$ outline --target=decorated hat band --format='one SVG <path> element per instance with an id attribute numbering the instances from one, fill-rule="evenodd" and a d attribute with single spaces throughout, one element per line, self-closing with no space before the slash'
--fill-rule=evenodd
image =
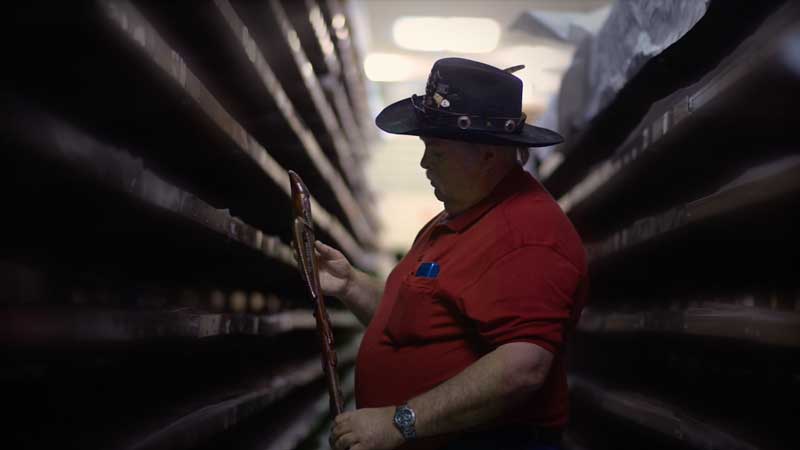
<path id="1" fill-rule="evenodd" d="M 426 105 L 425 96 L 411 95 L 411 102 L 415 109 L 421 121 L 431 126 L 444 127 L 468 131 L 487 131 L 497 133 L 519 133 L 523 129 L 526 117 L 525 113 L 521 113 L 520 117 L 507 117 L 478 115 L 444 110 L 432 107 Z"/>

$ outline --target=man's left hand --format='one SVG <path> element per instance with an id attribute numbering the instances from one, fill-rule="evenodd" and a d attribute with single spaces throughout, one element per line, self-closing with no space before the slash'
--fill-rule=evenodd
<path id="1" fill-rule="evenodd" d="M 333 449 L 338 450 L 391 450 L 396 448 L 404 442 L 402 435 L 393 423 L 395 407 L 384 407 L 382 408 L 368 408 L 345 412 L 335 418 L 330 438 L 330 442 Z"/>

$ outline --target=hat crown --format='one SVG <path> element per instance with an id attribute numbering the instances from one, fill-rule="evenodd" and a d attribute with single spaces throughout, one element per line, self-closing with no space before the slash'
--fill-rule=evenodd
<path id="1" fill-rule="evenodd" d="M 377 126 L 388 133 L 434 137 L 495 145 L 536 147 L 558 144 L 564 139 L 554 131 L 525 123 L 526 115 L 522 111 L 522 81 L 511 73 L 520 66 L 503 70 L 479 62 L 461 58 L 444 58 L 435 62 L 429 76 L 424 96 L 413 95 L 406 99 L 395 102 L 382 110 L 375 120 Z"/>
<path id="2" fill-rule="evenodd" d="M 522 97 L 522 81 L 510 73 L 486 64 L 462 58 L 445 58 L 437 61 L 432 68 L 426 86 L 425 104 L 427 107 L 449 112 L 490 117 L 517 117 L 521 115 Z"/>

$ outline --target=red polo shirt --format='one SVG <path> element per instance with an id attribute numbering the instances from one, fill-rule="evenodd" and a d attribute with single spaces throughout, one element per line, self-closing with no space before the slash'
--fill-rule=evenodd
<path id="1" fill-rule="evenodd" d="M 358 408 L 398 405 L 446 381 L 498 346 L 512 342 L 529 342 L 545 348 L 555 355 L 550 373 L 544 384 L 525 405 L 500 420 L 504 424 L 520 422 L 550 427 L 565 425 L 568 412 L 567 388 L 563 349 L 567 332 L 573 328 L 586 301 L 588 283 L 584 248 L 577 233 L 557 204 L 535 179 L 521 169 L 514 169 L 497 186 L 489 196 L 472 208 L 449 220 L 443 211 L 422 229 L 411 249 L 389 276 L 380 304 L 366 331 L 357 359 L 356 394 Z M 424 262 L 436 262 L 440 269 L 436 277 L 415 276 L 418 267 Z"/>

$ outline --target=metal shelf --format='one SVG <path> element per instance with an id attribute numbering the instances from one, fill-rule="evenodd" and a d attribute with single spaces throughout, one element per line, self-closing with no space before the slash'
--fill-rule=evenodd
<path id="1" fill-rule="evenodd" d="M 100 142 L 69 124 L 24 102 L 6 101 L 3 108 L 2 134 L 6 149 L 3 158 L 5 168 L 13 172 L 3 176 L 5 204 L 14 209 L 22 220 L 4 223 L 2 238 L 6 252 L 22 249 L 40 250 L 51 257 L 60 255 L 73 264 L 82 261 L 107 266 L 119 263 L 123 272 L 156 272 L 179 261 L 187 267 L 182 271 L 172 266 L 174 273 L 200 271 L 195 277 L 220 280 L 223 275 L 242 280 L 257 280 L 256 285 L 272 281 L 300 286 L 295 277 L 295 264 L 291 249 L 276 237 L 266 234 L 231 215 L 228 210 L 214 208 L 197 197 L 165 180 L 144 165 L 143 161 L 125 151 Z M 62 220 L 56 228 L 50 224 L 54 217 Z M 231 264 L 220 271 L 216 264 Z M 203 239 L 202 244 L 196 245 L 197 239 Z"/>
<path id="2" fill-rule="evenodd" d="M 37 448 L 60 441 L 82 448 L 117 448 L 134 449 L 193 448 L 205 444 L 257 415 L 286 409 L 286 401 L 296 394 L 323 382 L 323 374 L 318 352 L 318 339 L 313 331 L 299 331 L 272 337 L 233 335 L 186 341 L 157 341 L 138 346 L 108 347 L 105 353 L 93 346 L 90 354 L 86 354 L 86 348 L 64 350 L 64 344 L 51 342 L 50 347 L 59 350 L 58 356 L 48 356 L 52 366 L 36 377 L 27 377 L 3 382 L 12 392 L 6 392 L 7 404 L 18 412 L 11 420 L 13 430 L 8 436 L 8 441 Z M 337 334 L 337 350 L 341 368 L 353 365 L 361 335 L 350 333 L 346 335 Z M 85 357 L 92 357 L 96 361 L 86 366 Z M 47 429 L 48 433 L 36 434 L 37 429 Z"/>
<path id="3" fill-rule="evenodd" d="M 747 165 L 793 151 L 797 144 L 790 131 L 799 124 L 791 111 L 790 100 L 800 89 L 800 76 L 792 69 L 793 54 L 791 49 L 800 41 L 800 29 L 793 25 L 791 11 L 780 10 L 781 15 L 768 22 L 756 33 L 745 41 L 713 71 L 691 86 L 681 89 L 653 105 L 650 111 L 612 156 L 592 169 L 585 178 L 559 197 L 559 203 L 581 230 L 605 226 L 603 217 L 626 218 L 656 204 L 662 208 L 704 189 L 718 177 Z M 666 182 L 672 184 L 679 175 L 683 182 L 667 193 L 662 189 Z M 765 141 L 765 136 L 773 136 L 772 141 Z M 627 189 L 635 183 L 637 190 Z"/>
<path id="4" fill-rule="evenodd" d="M 313 429 L 326 422 L 331 422 L 329 418 L 329 396 L 326 389 L 321 389 L 312 402 L 297 406 L 291 415 L 287 417 L 285 426 L 280 427 L 281 431 L 277 436 L 270 436 L 264 439 L 256 448 L 263 450 L 278 450 L 297 447 L 307 437 L 307 430 Z M 343 398 L 352 400 L 345 404 L 345 409 L 351 409 L 349 403 L 354 403 L 355 388 L 355 366 L 342 377 Z M 329 433 L 330 426 L 322 428 L 323 433 Z"/>
<path id="5" fill-rule="evenodd" d="M 134 6 L 125 1 L 108 0 L 103 3 L 109 17 L 130 39 L 139 44 L 150 58 L 185 88 L 193 99 L 197 99 L 200 106 L 230 138 L 237 144 L 238 148 L 250 157 L 274 183 L 281 187 L 288 197 L 290 193 L 288 177 L 285 171 L 270 155 L 265 148 L 228 113 L 202 83 L 190 70 L 180 56 L 164 42 L 156 31 Z M 343 250 L 360 263 L 366 262 L 367 258 L 352 235 L 348 233 L 335 217 L 330 214 L 318 203 L 312 199 L 315 221 L 342 246 Z"/>
<path id="6" fill-rule="evenodd" d="M 541 175 L 545 186 L 556 199 L 564 196 L 571 187 L 587 177 L 591 169 L 614 155 L 651 108 L 662 99 L 692 84 L 708 73 L 713 71 L 728 54 L 753 33 L 754 28 L 760 28 L 762 34 L 769 33 L 791 22 L 798 12 L 797 7 L 791 3 L 778 0 L 755 3 L 744 1 L 715 1 L 711 3 L 705 16 L 683 37 L 645 65 L 620 91 L 612 102 L 589 123 L 586 128 L 573 135 L 568 135 L 566 144 L 561 145 L 553 155 L 543 162 Z"/>
<path id="7" fill-rule="evenodd" d="M 587 244 L 590 263 L 599 264 L 606 258 L 617 257 L 637 246 L 658 240 L 663 241 L 678 231 L 694 225 L 716 220 L 724 220 L 725 216 L 738 215 L 746 215 L 748 211 L 760 205 L 782 199 L 784 207 L 789 209 L 800 193 L 800 156 L 790 156 L 750 169 L 746 173 L 721 188 L 717 192 L 699 199 L 674 207 L 664 212 L 638 220 L 631 225 L 615 232 L 602 241 Z M 774 223 L 767 216 L 761 223 L 767 236 Z M 748 229 L 747 233 L 752 234 L 755 229 Z"/>
<path id="8" fill-rule="evenodd" d="M 626 398 L 659 399 L 678 419 L 688 416 L 765 450 L 797 447 L 793 420 L 798 397 L 796 348 L 790 335 L 779 336 L 780 331 L 797 334 L 785 321 L 774 321 L 775 331 L 767 331 L 768 324 L 760 319 L 773 320 L 780 311 L 790 317 L 797 312 L 780 304 L 780 309 L 762 305 L 765 299 L 760 296 L 748 298 L 737 293 L 724 295 L 709 293 L 703 297 L 710 300 L 694 300 L 700 296 L 664 301 L 650 297 L 593 305 L 586 311 L 587 325 L 598 329 L 577 332 L 573 337 L 568 355 L 571 376 L 591 380 L 604 394 L 626 393 Z M 600 449 L 675 448 L 696 448 L 694 444 L 672 439 L 667 435 L 655 433 L 629 419 L 637 416 L 633 409 L 624 415 L 612 415 L 584 397 L 572 395 L 570 432 L 579 440 Z M 639 312 L 647 312 L 645 329 L 631 330 Z M 684 317 L 690 329 L 686 332 L 678 329 Z M 758 386 L 758 389 L 741 389 L 742 386 Z M 729 448 L 724 445 L 718 445 L 704 448 Z"/>
<path id="9" fill-rule="evenodd" d="M 797 49 L 800 44 L 800 3 L 785 1 L 756 3 L 711 1 L 705 16 L 679 40 L 647 63 L 619 92 L 612 102 L 543 164 L 544 184 L 566 212 L 586 244 L 593 298 L 582 314 L 568 351 L 572 413 L 569 433 L 575 445 L 598 449 L 761 448 L 796 448 L 792 419 L 797 402 L 797 350 L 800 346 L 800 317 L 796 276 L 800 186 L 800 160 L 795 129 L 800 125 L 793 100 L 800 92 Z"/>
<path id="10" fill-rule="evenodd" d="M 3 32 L 12 33 L 21 28 L 38 30 L 25 47 L 9 48 L 9 54 L 19 58 L 18 70 L 3 73 L 7 85 L 14 93 L 59 116 L 66 117 L 74 124 L 97 139 L 138 152 L 158 171 L 215 206 L 229 209 L 263 231 L 289 239 L 290 234 L 288 212 L 290 208 L 288 178 L 284 170 L 227 112 L 185 64 L 179 55 L 167 46 L 151 26 L 127 3 L 117 2 L 86 3 L 78 7 L 54 6 L 43 18 L 35 5 L 15 11 L 15 20 Z M 325 233 L 358 263 L 369 263 L 368 257 L 342 225 L 315 202 L 315 213 L 321 233 Z M 276 221 L 274 214 L 264 203 L 286 212 L 286 221 Z M 59 78 L 47 76 L 54 67 L 59 69 Z M 48 58 L 33 57 L 44 53 Z M 233 173 L 237 176 L 219 176 Z"/>
<path id="11" fill-rule="evenodd" d="M 366 181 L 364 173 L 347 141 L 346 136 L 337 120 L 334 109 L 327 100 L 321 87 L 322 85 L 314 72 L 313 68 L 304 51 L 299 37 L 287 14 L 280 0 L 270 0 L 271 11 L 278 23 L 278 28 L 282 33 L 281 38 L 285 38 L 291 52 L 291 57 L 295 64 L 293 69 L 299 70 L 300 77 L 303 81 L 307 91 L 298 95 L 310 95 L 323 119 L 325 127 L 332 138 L 331 144 L 338 154 L 340 166 L 348 181 L 360 200 L 366 202 L 371 199 L 366 192 Z M 336 106 L 349 110 L 347 103 L 340 103 Z M 290 80 L 297 80 L 296 73 L 289 73 Z M 376 220 L 372 220 L 371 224 L 377 224 Z M 286 68 L 287 64 L 280 67 Z"/>
<path id="12" fill-rule="evenodd" d="M 695 417 L 691 413 L 671 404 L 667 401 L 646 396 L 636 393 L 609 389 L 594 380 L 580 376 L 574 375 L 569 377 L 570 394 L 578 401 L 600 411 L 608 419 L 614 419 L 624 422 L 640 433 L 644 431 L 661 436 L 673 444 L 666 448 L 716 448 L 753 450 L 757 447 L 716 426 Z M 621 442 L 619 448 L 628 448 L 629 443 Z"/>
<path id="13" fill-rule="evenodd" d="M 269 337 L 298 330 L 314 331 L 316 326 L 312 310 L 292 310 L 271 314 L 243 314 L 217 313 L 181 308 L 166 310 L 116 309 L 72 306 L 74 307 L 7 308 L 0 312 L 0 340 L 9 345 L 45 345 L 49 342 L 90 344 L 144 341 L 167 338 L 174 339 L 201 339 L 220 336 L 241 335 Z M 352 314 L 344 311 L 329 311 L 331 323 L 335 329 L 357 330 L 362 327 Z"/>
<path id="14" fill-rule="evenodd" d="M 327 158 L 314 135 L 300 117 L 269 63 L 241 19 L 227 0 L 216 2 L 205 1 L 197 2 L 142 3 L 143 11 L 176 47 L 192 68 L 203 77 L 203 81 L 252 136 L 268 148 L 270 153 L 281 166 L 302 173 L 315 196 L 349 225 L 356 238 L 370 246 L 374 246 L 375 234 L 365 217 L 365 213 L 338 171 Z"/>
<path id="15" fill-rule="evenodd" d="M 357 267 L 374 272 L 376 228 L 367 189 L 358 183 L 364 160 L 353 155 L 331 104 L 342 114 L 351 108 L 341 78 L 330 101 L 316 77 L 283 79 L 279 71 L 300 74 L 303 53 L 292 54 L 286 16 L 279 20 L 272 13 L 281 3 L 257 5 L 245 1 L 153 2 L 142 0 L 100 0 L 74 3 L 27 2 L 7 8 L 0 47 L 11 64 L 0 75 L 0 197 L 7 216 L 0 226 L 0 340 L 6 349 L 0 370 L 5 404 L 13 411 L 5 441 L 11 447 L 138 448 L 208 448 L 255 425 L 263 442 L 297 444 L 302 434 L 322 421 L 327 411 L 316 323 L 290 247 L 291 199 L 287 168 L 300 172 L 313 194 L 312 206 L 318 238 L 340 248 Z M 329 307 L 341 368 L 352 369 L 363 327 L 349 312 Z M 257 419 L 274 418 L 268 431 Z M 244 14 L 245 10 L 269 13 L 261 17 Z M 272 60 L 274 49 L 288 58 Z"/>
<path id="16" fill-rule="evenodd" d="M 229 434 L 202 448 L 235 448 L 245 450 L 288 450 L 298 448 L 307 448 L 310 439 L 309 430 L 319 431 L 322 435 L 325 446 L 330 432 L 329 407 L 329 398 L 326 385 L 320 384 L 286 399 L 279 412 L 268 412 L 252 419 Z M 355 367 L 348 369 L 342 378 L 343 398 L 352 398 L 354 394 Z M 345 405 L 346 409 L 352 409 L 352 405 Z"/>
<path id="17" fill-rule="evenodd" d="M 200 407 L 192 405 L 185 413 L 164 419 L 159 426 L 143 435 L 132 437 L 126 448 L 138 449 L 188 448 L 202 443 L 208 438 L 231 428 L 257 413 L 285 398 L 292 392 L 321 378 L 323 374 L 320 362 L 318 357 L 311 357 L 306 360 L 285 364 L 254 384 L 252 388 L 230 398 L 209 401 Z M 342 366 L 351 365 L 355 360 L 359 339 L 355 339 L 350 344 L 338 351 L 339 361 Z"/>
<path id="18" fill-rule="evenodd" d="M 358 191 L 359 186 L 353 184 L 358 178 L 360 171 L 348 147 L 348 143 L 337 120 L 335 112 L 329 103 L 311 64 L 303 51 L 299 36 L 292 26 L 280 2 L 276 0 L 268 2 L 233 1 L 232 4 L 252 34 L 253 39 L 264 53 L 265 58 L 276 71 L 276 75 L 293 103 L 311 129 L 320 130 L 316 136 L 322 147 L 330 159 L 350 184 L 354 191 Z"/>
<path id="19" fill-rule="evenodd" d="M 363 87 L 365 80 L 360 81 L 361 91 L 356 92 L 354 85 L 349 90 L 343 72 L 357 70 L 360 66 L 356 63 L 355 67 L 343 67 L 341 63 L 321 8 L 316 0 L 295 1 L 281 0 L 286 13 L 301 42 L 302 52 L 311 64 L 330 104 L 334 109 L 342 130 L 349 144 L 350 152 L 358 167 L 366 161 L 367 155 L 365 127 L 375 127 L 371 120 L 357 122 L 357 118 L 355 106 L 359 101 L 353 97 L 353 93 L 367 97 Z M 367 186 L 364 173 L 360 171 L 350 174 L 355 193 L 362 205 L 374 205 L 374 196 Z M 379 222 L 368 206 L 365 210 L 366 218 L 374 229 L 379 228 Z M 302 55 L 297 58 L 298 62 L 303 60 Z"/>
<path id="20" fill-rule="evenodd" d="M 282 0 L 282 5 L 290 21 L 300 40 L 303 52 L 311 64 L 328 100 L 335 112 L 354 157 L 358 158 L 366 153 L 364 140 L 354 115 L 346 90 L 342 81 L 342 68 L 321 10 L 315 0 L 295 1 Z"/>
<path id="21" fill-rule="evenodd" d="M 684 308 L 659 307 L 642 310 L 627 308 L 625 312 L 601 310 L 590 307 L 583 311 L 578 330 L 584 333 L 618 333 L 622 334 L 651 333 L 732 339 L 770 345 L 796 348 L 800 347 L 800 313 L 784 311 L 713 301 L 694 303 Z"/>
<path id="22" fill-rule="evenodd" d="M 365 86 L 365 77 L 362 69 L 362 63 L 353 43 L 353 30 L 350 24 L 350 19 L 339 0 L 320 0 L 319 5 L 326 23 L 329 24 L 329 34 L 334 37 L 333 42 L 341 62 L 345 83 L 356 119 L 360 125 L 360 129 L 367 139 L 376 135 L 376 131 L 367 101 L 368 96 Z"/>
<path id="23" fill-rule="evenodd" d="M 269 6 L 281 33 L 277 38 L 285 41 L 288 45 L 294 65 L 289 69 L 290 64 L 280 64 L 281 68 L 290 72 L 278 76 L 288 77 L 288 80 L 296 81 L 298 71 L 306 90 L 302 92 L 289 93 L 294 100 L 298 102 L 296 95 L 303 97 L 311 97 L 316 106 L 315 112 L 321 115 L 324 127 L 319 127 L 327 130 L 332 140 L 330 144 L 338 154 L 339 165 L 347 180 L 361 202 L 369 202 L 371 199 L 367 192 L 365 175 L 352 150 L 348 146 L 347 140 L 336 117 L 334 109 L 326 99 L 319 80 L 314 72 L 313 68 L 302 47 L 302 43 L 287 14 L 280 0 L 270 0 Z M 346 103 L 340 103 L 341 108 L 348 109 Z M 377 220 L 370 219 L 372 225 L 377 226 Z M 300 87 L 299 83 L 293 83 L 293 87 Z M 272 40 L 272 49 L 277 48 Z M 242 0 L 237 0 L 241 4 L 247 3 Z M 365 207 L 370 208 L 368 203 Z"/>

